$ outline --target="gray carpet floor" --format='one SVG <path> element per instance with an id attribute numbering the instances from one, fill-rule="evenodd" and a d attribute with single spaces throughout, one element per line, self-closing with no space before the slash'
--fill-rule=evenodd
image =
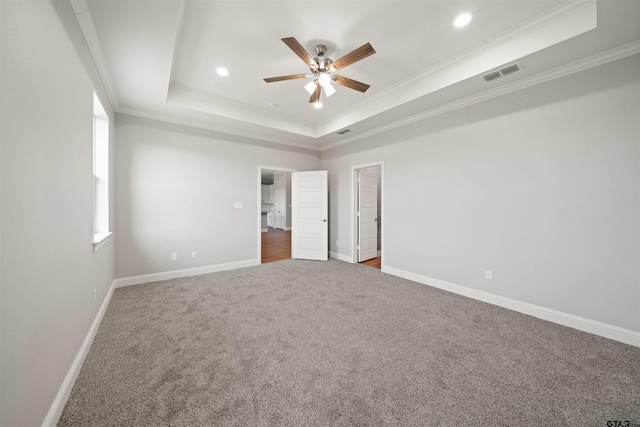
<path id="1" fill-rule="evenodd" d="M 388 275 L 369 267 L 332 260 L 325 262 L 290 260 L 237 270 L 116 289 L 60 420 L 58 426 L 553 426 L 606 426 L 610 420 L 628 420 L 631 425 L 640 423 L 640 349 Z"/>

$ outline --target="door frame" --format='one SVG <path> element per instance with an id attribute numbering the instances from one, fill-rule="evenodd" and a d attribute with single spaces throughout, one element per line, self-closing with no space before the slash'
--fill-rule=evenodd
<path id="1" fill-rule="evenodd" d="M 385 193 L 384 189 L 385 175 L 384 161 L 373 162 L 351 166 L 351 223 L 352 237 L 351 251 L 352 255 L 351 260 L 352 263 L 358 263 L 358 255 L 357 251 L 358 237 L 357 212 L 358 210 L 358 187 L 357 176 L 359 170 L 380 166 L 381 170 L 380 197 L 381 211 L 379 221 L 381 221 L 380 237 L 381 239 L 381 247 L 380 251 L 382 257 L 381 270 L 385 271 L 385 235 L 384 231 L 385 227 L 384 215 L 385 207 Z"/>
<path id="2" fill-rule="evenodd" d="M 261 217 L 262 211 L 261 206 L 262 202 L 261 197 L 261 190 L 262 180 L 261 178 L 263 170 L 283 172 L 288 172 L 290 173 L 299 171 L 296 169 L 284 168 L 280 167 L 261 165 L 257 165 L 257 195 L 256 197 L 257 203 L 257 258 L 258 264 L 261 264 L 261 252 L 262 232 Z"/>
<path id="3" fill-rule="evenodd" d="M 359 177 L 357 198 L 358 202 L 360 215 L 357 218 L 356 224 L 358 228 L 357 238 L 357 244 L 359 248 L 357 255 L 357 261 L 362 262 L 367 261 L 380 256 L 381 252 L 379 234 L 379 226 L 381 222 L 378 217 L 381 204 L 378 199 L 381 191 L 379 182 L 381 178 L 380 166 L 368 169 L 359 169 L 356 172 Z M 364 200 L 365 194 L 366 193 L 373 198 L 370 200 Z M 371 242 L 373 242 L 373 248 L 370 247 Z"/>

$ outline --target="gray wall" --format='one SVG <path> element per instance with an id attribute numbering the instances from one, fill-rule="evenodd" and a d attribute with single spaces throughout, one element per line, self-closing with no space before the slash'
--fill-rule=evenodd
<path id="1" fill-rule="evenodd" d="M 210 131 L 118 114 L 116 118 L 116 232 L 118 236 L 116 256 L 116 277 L 120 278 L 190 268 L 216 265 L 257 259 L 258 214 L 258 165 L 313 171 L 319 167 L 319 154 L 307 150 L 285 151 L 274 146 L 236 139 Z M 234 202 L 243 202 L 244 209 L 234 209 Z M 171 252 L 178 252 L 178 261 L 171 261 Z M 198 259 L 191 259 L 190 255 L 193 250 L 198 252 Z"/>
<path id="2" fill-rule="evenodd" d="M 0 426 L 38 426 L 42 424 L 82 344 L 114 278 L 114 241 L 110 241 L 97 252 L 93 253 L 93 152 L 93 90 L 97 92 L 113 124 L 113 113 L 69 2 L 1 0 L 0 5 L 0 85 L 1 197 L 0 368 Z M 97 291 L 97 303 L 93 301 L 93 289 Z"/>
<path id="3" fill-rule="evenodd" d="M 321 168 L 329 170 L 330 212 L 330 250 L 349 256 L 352 248 L 350 166 L 384 160 L 384 218 L 383 263 L 387 266 L 640 332 L 640 56 L 634 56 L 462 109 L 322 153 Z M 493 270 L 493 281 L 484 280 L 484 269 Z"/>
<path id="4" fill-rule="evenodd" d="M 0 380 L 0 426 L 41 425 L 114 279 L 114 244 L 118 248 L 117 277 L 122 277 L 253 259 L 257 257 L 257 164 L 302 170 L 329 169 L 331 250 L 351 256 L 350 165 L 385 161 L 384 263 L 389 266 L 619 326 L 640 332 L 640 82 L 640 60 L 638 55 L 335 149 L 319 155 L 300 150 L 292 152 L 267 144 L 171 124 L 113 114 L 70 5 L 65 1 L 1 1 L 0 6 L 0 193 Z M 111 205 L 115 237 L 96 253 L 92 249 L 92 90 L 96 90 L 112 121 L 111 191 L 118 195 Z M 484 269 L 493 269 L 494 281 L 483 280 Z M 170 262 L 170 252 L 179 252 L 180 260 Z M 232 209 L 235 201 L 244 202 L 244 209 Z M 188 256 L 193 249 L 199 252 L 196 261 Z"/>

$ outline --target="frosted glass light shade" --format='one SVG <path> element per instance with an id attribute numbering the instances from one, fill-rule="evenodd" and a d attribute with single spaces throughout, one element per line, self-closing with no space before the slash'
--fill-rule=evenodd
<path id="1" fill-rule="evenodd" d="M 313 94 L 316 89 L 316 81 L 312 81 L 310 82 L 304 86 L 305 90 L 311 95 Z"/>
<path id="2" fill-rule="evenodd" d="M 336 91 L 336 90 L 329 82 L 325 87 L 324 85 L 324 90 L 327 97 L 329 97 L 335 93 Z"/>
<path id="3" fill-rule="evenodd" d="M 318 75 L 318 83 L 323 87 L 327 87 L 325 86 L 330 85 L 331 79 L 329 75 L 325 73 Z"/>

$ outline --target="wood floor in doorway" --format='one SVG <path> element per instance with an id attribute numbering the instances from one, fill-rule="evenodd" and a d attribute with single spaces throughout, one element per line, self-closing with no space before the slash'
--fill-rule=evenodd
<path id="1" fill-rule="evenodd" d="M 291 259 L 291 231 L 283 230 L 269 227 L 267 232 L 261 233 L 261 263 L 266 263 Z"/>
<path id="2" fill-rule="evenodd" d="M 381 257 L 377 257 L 372 259 L 359 263 L 365 265 L 379 269 L 381 269 Z"/>

